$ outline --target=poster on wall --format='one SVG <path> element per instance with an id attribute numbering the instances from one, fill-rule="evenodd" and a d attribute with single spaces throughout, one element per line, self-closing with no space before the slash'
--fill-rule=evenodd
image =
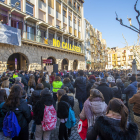
<path id="1" fill-rule="evenodd" d="M 1 23 L 0 24 L 0 43 L 4 43 L 18 46 L 21 46 L 21 30 L 10 26 L 5 25 Z"/>

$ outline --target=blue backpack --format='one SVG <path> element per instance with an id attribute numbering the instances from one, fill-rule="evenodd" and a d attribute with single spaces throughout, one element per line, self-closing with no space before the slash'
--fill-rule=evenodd
<path id="1" fill-rule="evenodd" d="M 72 111 L 71 107 L 69 107 L 69 112 L 68 119 L 65 125 L 66 125 L 66 127 L 70 129 L 71 128 L 75 126 L 76 122 L 75 114 L 73 110 Z"/>
<path id="2" fill-rule="evenodd" d="M 20 136 L 19 135 L 21 129 L 18 123 L 17 118 L 14 112 L 11 111 L 7 112 L 7 113 L 4 119 L 3 124 L 3 130 L 2 128 L 4 136 L 10 138 L 12 138 L 16 136 Z"/>

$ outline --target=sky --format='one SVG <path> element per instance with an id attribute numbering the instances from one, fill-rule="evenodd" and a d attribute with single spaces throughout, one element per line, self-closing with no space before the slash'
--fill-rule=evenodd
<path id="1" fill-rule="evenodd" d="M 124 39 L 122 35 L 123 34 L 128 43 L 129 46 L 133 45 L 137 43 L 138 35 L 139 34 L 121 25 L 120 24 L 116 19 L 115 11 L 117 12 L 118 16 L 118 18 L 122 18 L 123 22 L 125 25 L 129 25 L 129 23 L 127 17 L 127 16 L 132 19 L 132 25 L 133 25 L 138 28 L 139 28 L 138 22 L 137 22 L 136 18 L 137 14 L 134 9 L 134 7 L 136 0 L 85 0 L 84 5 L 84 16 L 90 23 L 95 28 L 102 32 L 102 38 L 106 40 L 107 46 L 108 47 L 112 48 L 113 47 L 117 47 L 121 48 L 126 46 L 125 40 Z M 140 10 L 140 0 L 139 0 L 136 8 Z"/>

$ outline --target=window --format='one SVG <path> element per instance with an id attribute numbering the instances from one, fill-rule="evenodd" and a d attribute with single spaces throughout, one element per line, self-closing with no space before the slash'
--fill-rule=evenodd
<path id="1" fill-rule="evenodd" d="M 67 11 L 63 10 L 63 16 L 67 17 L 66 16 L 66 12 Z"/>
<path id="2" fill-rule="evenodd" d="M 31 26 L 27 25 L 27 39 L 31 40 L 35 40 L 34 39 L 35 34 L 34 36 L 35 33 L 35 28 Z"/>
<path id="3" fill-rule="evenodd" d="M 39 29 L 38 32 L 38 37 L 37 35 L 38 41 L 39 42 L 44 43 L 44 38 L 46 38 L 46 31 L 45 31 L 41 29 Z"/>
<path id="4" fill-rule="evenodd" d="M 26 2 L 26 13 L 29 15 L 33 16 L 33 12 L 34 6 Z"/>
<path id="5" fill-rule="evenodd" d="M 1 2 L 5 2 L 5 0 L 0 0 Z"/>
<path id="6" fill-rule="evenodd" d="M 21 1 L 19 0 L 11 0 L 11 6 L 14 7 L 15 7 L 15 3 L 18 2 L 19 2 L 19 6 L 16 8 L 19 10 L 21 10 Z"/>

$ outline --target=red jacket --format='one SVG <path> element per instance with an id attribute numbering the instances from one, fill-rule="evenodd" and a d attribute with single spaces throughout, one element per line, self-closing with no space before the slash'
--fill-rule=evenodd
<path id="1" fill-rule="evenodd" d="M 50 76 L 49 81 L 50 79 L 50 84 L 52 84 L 55 78 L 54 76 Z"/>

